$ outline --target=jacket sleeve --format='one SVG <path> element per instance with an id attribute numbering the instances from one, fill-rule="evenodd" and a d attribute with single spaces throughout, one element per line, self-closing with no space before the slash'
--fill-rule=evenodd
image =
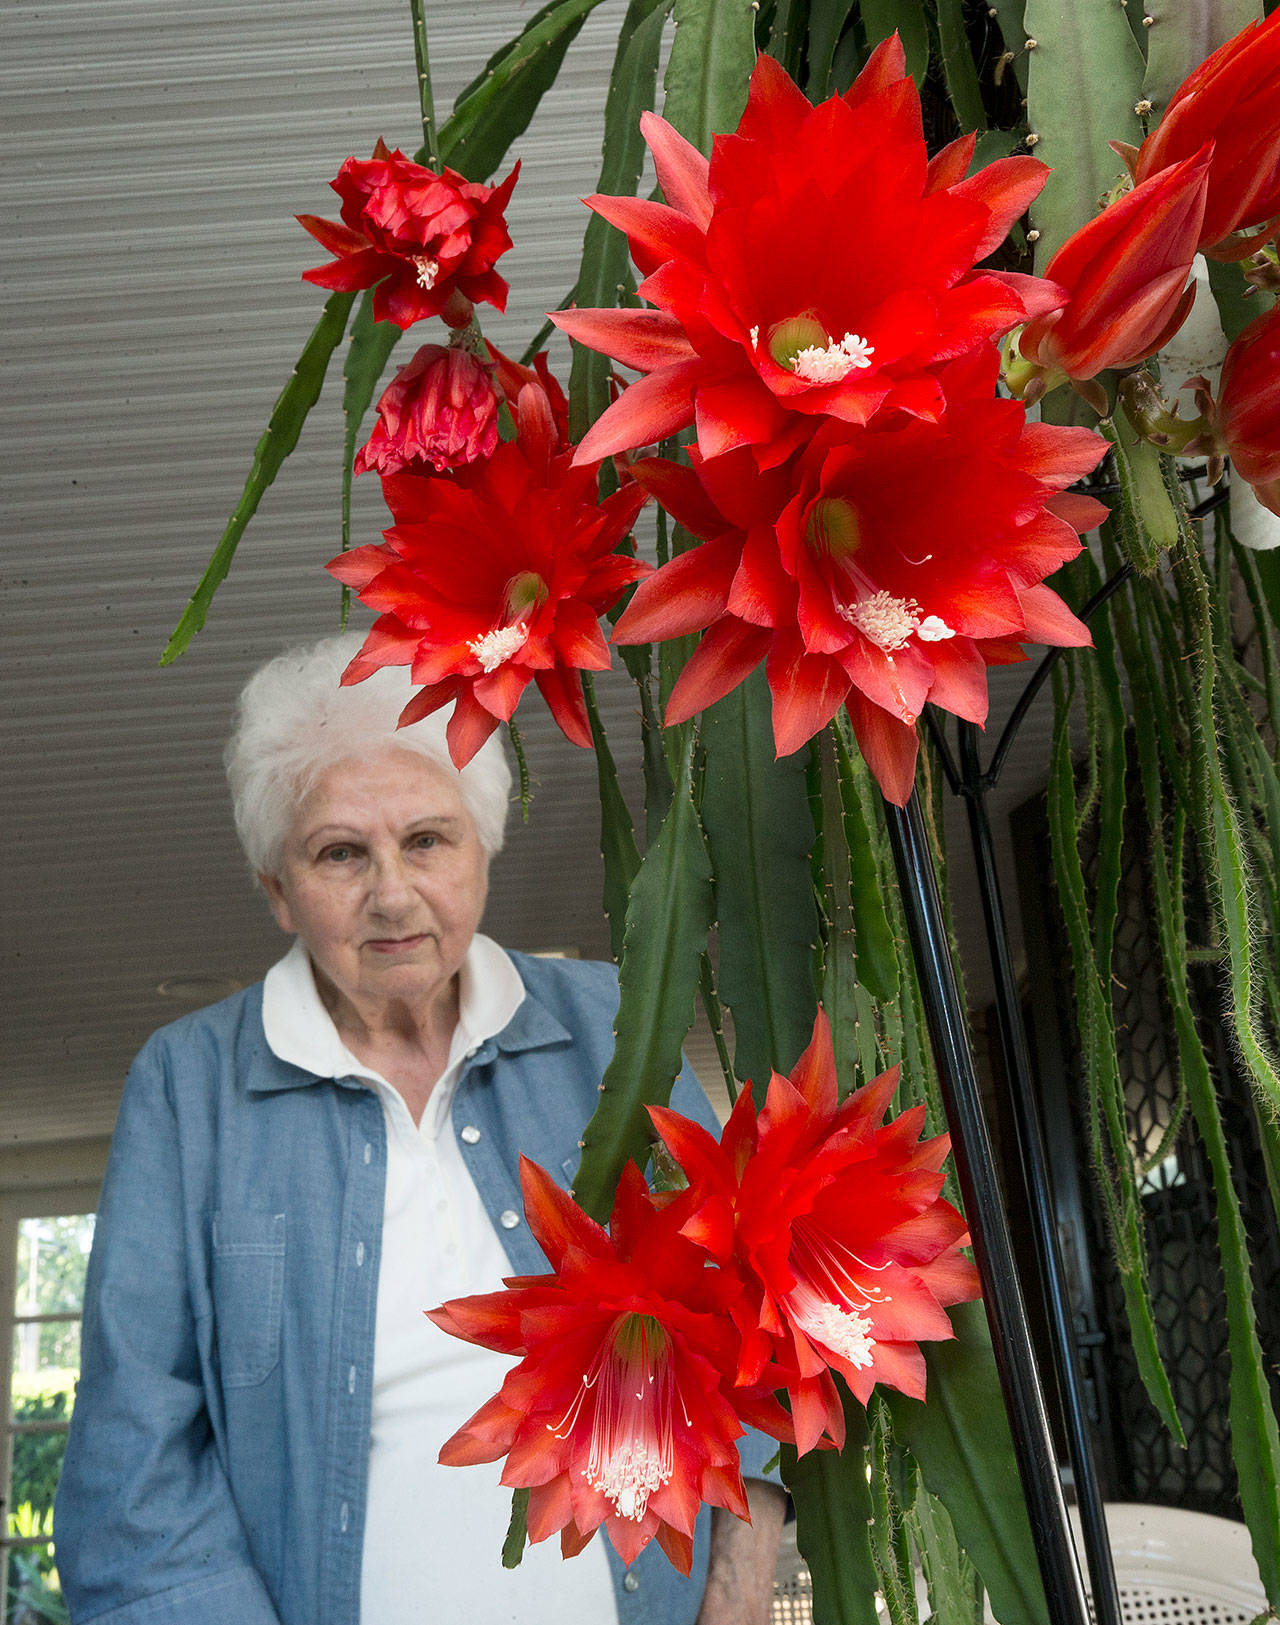
<path id="1" fill-rule="evenodd" d="M 101 1197 L 86 1287 L 81 1372 L 55 1510 L 55 1545 L 59 1573 L 74 1625 L 258 1625 L 280 1624 L 252 1558 L 216 1448 L 206 1395 L 185 1210 L 178 1126 L 167 1083 L 163 1045 L 153 1040 L 138 1058 L 126 1084 Z"/>

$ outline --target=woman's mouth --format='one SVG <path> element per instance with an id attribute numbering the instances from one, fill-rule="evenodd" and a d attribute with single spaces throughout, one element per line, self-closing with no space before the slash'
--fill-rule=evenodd
<path id="1" fill-rule="evenodd" d="M 413 951 L 428 940 L 426 933 L 396 938 L 372 939 L 367 940 L 364 946 L 375 953 L 389 955 Z"/>

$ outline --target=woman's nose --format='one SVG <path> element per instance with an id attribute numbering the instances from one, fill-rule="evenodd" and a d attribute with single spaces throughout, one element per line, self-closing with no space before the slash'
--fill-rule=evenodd
<path id="1" fill-rule="evenodd" d="M 413 894 L 403 860 L 397 855 L 389 857 L 376 859 L 370 876 L 370 902 L 377 911 L 384 914 L 401 915 L 411 906 Z"/>

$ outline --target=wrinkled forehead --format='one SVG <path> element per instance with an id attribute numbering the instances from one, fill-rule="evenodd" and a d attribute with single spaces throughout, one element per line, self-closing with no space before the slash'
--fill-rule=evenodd
<path id="1" fill-rule="evenodd" d="M 392 744 L 360 756 L 346 756 L 314 769 L 296 797 L 288 839 L 297 841 L 319 826 L 341 826 L 352 832 L 381 830 L 398 831 L 426 822 L 446 823 L 462 832 L 475 833 L 474 821 L 464 799 L 459 775 L 453 768 Z"/>

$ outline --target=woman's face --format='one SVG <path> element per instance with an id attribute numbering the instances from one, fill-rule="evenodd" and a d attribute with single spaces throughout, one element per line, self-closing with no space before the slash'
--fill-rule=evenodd
<path id="1" fill-rule="evenodd" d="M 300 803 L 285 843 L 280 875 L 260 877 L 282 930 L 298 933 L 318 970 L 339 997 L 363 1014 L 388 1003 L 427 1005 L 450 986 L 481 918 L 487 894 L 488 860 L 452 771 L 393 744 L 369 758 L 343 760 L 328 768 Z"/>

